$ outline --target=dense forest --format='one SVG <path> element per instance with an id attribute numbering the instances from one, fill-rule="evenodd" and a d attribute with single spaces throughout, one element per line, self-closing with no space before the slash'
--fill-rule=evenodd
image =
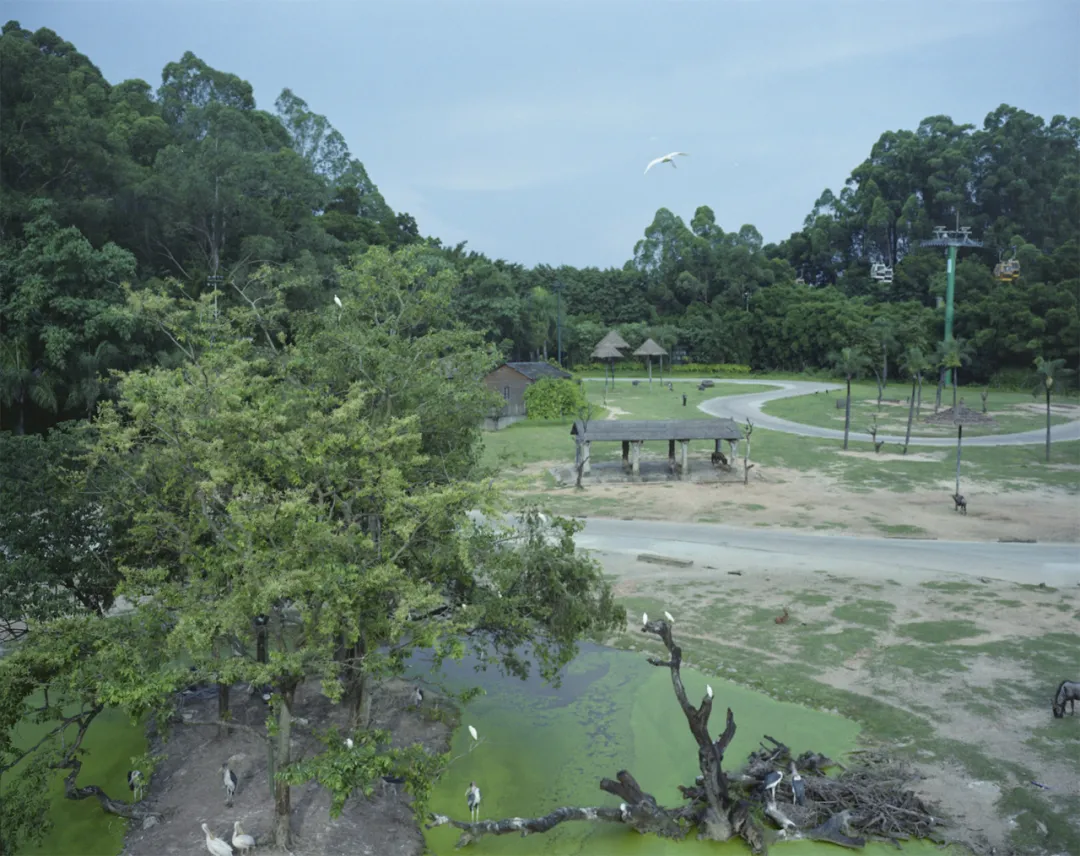
<path id="1" fill-rule="evenodd" d="M 190 53 L 165 67 L 157 91 L 141 79 L 110 84 L 88 58 L 48 29 L 30 32 L 9 21 L 0 40 L 0 164 L 4 201 L 0 222 L 3 428 L 28 432 L 92 412 L 97 401 L 112 394 L 108 372 L 167 359 L 168 343 L 129 310 L 124 290 L 168 286 L 194 298 L 217 289 L 223 306 L 242 300 L 238 290 L 258 275 L 290 282 L 288 309 L 306 310 L 332 299 L 340 265 L 370 247 L 418 245 L 428 270 L 453 273 L 453 312 L 510 358 L 555 357 L 557 288 L 562 288 L 564 363 L 581 366 L 607 327 L 616 324 L 632 345 L 649 336 L 696 363 L 745 363 L 757 370 L 823 368 L 829 354 L 851 344 L 900 353 L 912 343 L 930 350 L 941 335 L 945 280 L 943 251 L 918 246 L 936 225 L 968 225 L 986 249 L 962 251 L 957 270 L 955 335 L 969 343 L 971 378 L 1018 378 L 1040 354 L 1080 362 L 1080 119 L 1055 116 L 1049 122 L 1005 104 L 987 116 L 980 130 L 939 115 L 925 119 L 917 129 L 885 132 L 839 192 L 823 191 L 800 230 L 778 244 L 765 244 L 752 224 L 727 232 L 707 205 L 700 206 L 689 223 L 661 208 L 622 269 L 525 267 L 422 236 L 415 219 L 392 209 L 338 131 L 294 92 L 283 90 L 270 112 L 257 108 L 250 83 L 212 68 Z M 1012 282 L 995 279 L 992 269 L 1003 256 L 1019 260 L 1022 274 Z M 892 283 L 878 283 L 868 273 L 875 262 L 895 267 Z"/>

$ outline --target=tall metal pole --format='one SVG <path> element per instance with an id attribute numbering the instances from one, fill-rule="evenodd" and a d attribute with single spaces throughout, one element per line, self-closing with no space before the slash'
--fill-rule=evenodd
<path id="1" fill-rule="evenodd" d="M 561 294 L 564 286 L 561 282 L 557 282 L 554 287 L 556 291 L 557 297 L 557 357 L 560 368 L 563 366 L 561 340 Z"/>
<path id="2" fill-rule="evenodd" d="M 946 303 L 944 329 L 944 342 L 947 343 L 953 340 L 954 299 L 955 287 L 955 271 L 957 259 L 957 246 L 953 243 L 948 249 Z M 945 386 L 952 386 L 952 369 L 947 369 L 945 379 Z"/>
<path id="3" fill-rule="evenodd" d="M 921 246 L 948 247 L 947 276 L 947 286 L 945 304 L 944 342 L 949 343 L 953 338 L 954 298 L 955 288 L 955 272 L 959 247 L 983 247 L 982 242 L 969 238 L 970 227 L 958 227 L 955 231 L 949 231 L 943 226 L 934 227 L 934 239 L 920 241 Z M 947 369 L 945 375 L 945 386 L 952 385 L 952 369 Z"/>

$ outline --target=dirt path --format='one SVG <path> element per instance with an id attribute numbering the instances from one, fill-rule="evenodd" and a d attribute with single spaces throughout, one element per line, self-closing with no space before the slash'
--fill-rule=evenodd
<path id="1" fill-rule="evenodd" d="M 808 699 L 817 698 L 814 683 L 844 692 L 838 711 L 862 720 L 870 733 L 887 734 L 926 776 L 917 789 L 941 805 L 964 838 L 986 853 L 1080 852 L 1080 817 L 1074 809 L 1080 799 L 1080 782 L 1076 770 L 1080 717 L 1053 720 L 1049 700 L 1059 680 L 1080 677 L 1074 631 L 1080 616 L 1080 591 L 942 575 L 936 580 L 884 582 L 867 568 L 865 576 L 806 571 L 766 571 L 704 566 L 682 569 L 634 561 L 624 555 L 599 554 L 606 571 L 619 577 L 616 594 L 634 610 L 668 604 L 677 611 L 680 630 L 689 637 L 688 655 L 706 662 L 715 655 L 718 674 L 773 690 L 790 674 L 804 676 L 784 688 Z M 1049 833 L 1055 823 L 1072 829 L 1070 839 Z M 904 722 L 894 721 L 880 703 L 907 715 Z M 773 620 L 786 608 L 791 617 L 780 627 Z"/>

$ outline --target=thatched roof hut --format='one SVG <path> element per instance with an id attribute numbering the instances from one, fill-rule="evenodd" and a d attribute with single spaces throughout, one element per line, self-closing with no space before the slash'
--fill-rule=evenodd
<path id="1" fill-rule="evenodd" d="M 629 347 L 629 345 L 616 330 L 611 330 L 601 339 L 597 346 L 608 344 L 620 349 L 624 349 Z"/>
<path id="2" fill-rule="evenodd" d="M 651 388 L 652 377 L 651 364 L 651 360 L 654 355 L 660 357 L 661 375 L 662 382 L 662 357 L 668 353 L 652 339 L 648 338 L 638 349 L 633 352 L 634 356 L 647 356 L 649 382 Z"/>

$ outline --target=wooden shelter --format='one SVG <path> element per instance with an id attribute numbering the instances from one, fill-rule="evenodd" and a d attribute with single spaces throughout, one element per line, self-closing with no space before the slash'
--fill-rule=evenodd
<path id="1" fill-rule="evenodd" d="M 651 359 L 654 355 L 660 357 L 660 365 L 661 383 L 662 381 L 662 357 L 668 353 L 651 338 L 649 338 L 637 349 L 632 353 L 636 356 L 646 356 L 648 361 L 648 372 L 650 387 L 652 382 Z"/>
<path id="2" fill-rule="evenodd" d="M 737 457 L 738 443 L 745 437 L 734 420 L 723 418 L 707 418 L 686 420 L 621 420 L 575 421 L 570 433 L 577 441 L 575 465 L 584 464 L 583 473 L 590 473 L 591 442 L 621 442 L 624 466 L 630 465 L 634 474 L 639 476 L 642 445 L 647 441 L 668 441 L 668 460 L 675 466 L 675 442 L 681 444 L 679 468 L 684 474 L 689 472 L 688 449 L 690 440 L 714 440 L 716 453 L 721 452 L 721 442 L 728 441 L 731 461 Z M 632 451 L 632 463 L 628 460 Z"/>
<path id="3" fill-rule="evenodd" d="M 965 406 L 962 398 L 955 409 L 949 408 L 932 415 L 924 420 L 927 424 L 950 425 L 957 426 L 956 491 L 954 498 L 957 504 L 957 508 L 961 507 L 960 477 L 962 430 L 965 425 L 997 425 L 996 421 L 990 416 L 971 410 Z"/>

